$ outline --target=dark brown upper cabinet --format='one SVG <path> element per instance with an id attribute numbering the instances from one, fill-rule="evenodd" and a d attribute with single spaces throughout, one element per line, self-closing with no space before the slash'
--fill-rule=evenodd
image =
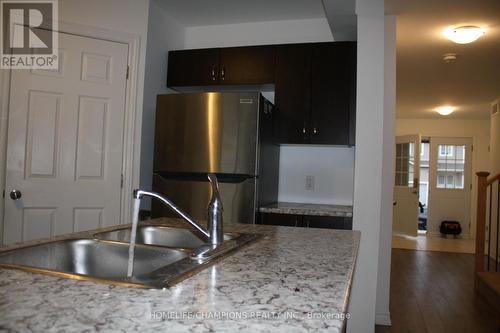
<path id="1" fill-rule="evenodd" d="M 168 65 L 167 86 L 171 87 L 194 86 L 227 85 L 251 85 L 272 84 L 274 80 L 275 46 L 253 46 L 251 47 L 238 47 L 224 48 L 171 51 L 169 53 Z"/>
<path id="2" fill-rule="evenodd" d="M 276 52 L 275 89 L 274 135 L 277 143 L 301 144 L 309 142 L 309 121 L 311 89 L 310 81 L 311 57 L 311 50 L 309 44 L 293 44 L 278 46 Z"/>
<path id="3" fill-rule="evenodd" d="M 355 42 L 334 42 L 332 43 L 317 43 L 281 46 L 277 49 L 275 83 L 275 102 L 276 106 L 274 130 L 277 142 L 288 144 L 306 143 L 336 145 L 354 145 L 355 111 L 355 95 L 356 63 Z"/>
<path id="4" fill-rule="evenodd" d="M 195 50 L 182 50 L 169 52 L 168 63 L 168 67 L 167 86 L 204 86 L 218 84 L 220 70 L 219 65 L 220 53 L 218 49 L 199 49 Z"/>
<path id="5" fill-rule="evenodd" d="M 219 84 L 228 85 L 249 85 L 272 84 L 274 80 L 275 54 L 275 46 L 253 46 L 251 47 L 233 47 L 220 49 L 220 61 Z"/>
<path id="6" fill-rule="evenodd" d="M 316 144 L 354 145 L 352 130 L 355 126 L 355 90 L 356 70 L 355 63 L 356 55 L 354 42 L 337 42 L 335 43 L 320 43 L 312 45 L 311 68 L 311 88 L 310 143 Z"/>
<path id="7" fill-rule="evenodd" d="M 265 85 L 275 83 L 275 109 L 273 113 L 273 133 L 276 143 L 287 144 L 307 144 L 354 145 L 355 133 L 356 69 L 356 42 L 329 42 L 323 43 L 294 44 L 221 48 L 169 51 L 167 86 L 176 87 L 230 85 Z"/>

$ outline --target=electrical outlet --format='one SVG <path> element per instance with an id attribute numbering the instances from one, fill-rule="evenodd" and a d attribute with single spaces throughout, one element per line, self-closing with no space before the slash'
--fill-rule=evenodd
<path id="1" fill-rule="evenodd" d="M 307 175 L 305 178 L 305 190 L 312 191 L 314 191 L 315 185 L 315 177 L 310 175 Z"/>

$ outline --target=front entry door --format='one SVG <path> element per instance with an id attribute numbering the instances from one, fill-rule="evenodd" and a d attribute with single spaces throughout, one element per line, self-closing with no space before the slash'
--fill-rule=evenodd
<path id="1" fill-rule="evenodd" d="M 120 223 L 120 205 L 126 77 L 128 46 L 124 44 L 60 33 L 59 38 L 59 70 L 12 70 L 9 108 L 4 230 L 4 243 L 7 244 Z M 21 197 L 14 201 L 16 193 Z"/>
<path id="2" fill-rule="evenodd" d="M 438 234 L 440 225 L 442 221 L 458 221 L 462 228 L 462 234 L 469 235 L 471 215 L 470 210 L 471 205 L 470 201 L 471 191 L 471 162 L 472 138 L 446 138 L 432 137 L 430 147 L 429 200 L 429 217 L 428 229 L 431 233 Z"/>
<path id="3" fill-rule="evenodd" d="M 420 164 L 420 153 L 421 139 L 420 135 L 409 135 L 405 136 L 400 136 L 396 137 L 395 173 L 394 192 L 393 221 L 393 232 L 413 236 L 417 236 L 418 230 L 419 194 Z"/>

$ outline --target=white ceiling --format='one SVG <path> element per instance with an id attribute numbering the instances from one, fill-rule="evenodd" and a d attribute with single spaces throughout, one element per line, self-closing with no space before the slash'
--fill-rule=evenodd
<path id="1" fill-rule="evenodd" d="M 186 26 L 193 26 L 216 25 L 253 22 L 258 22 L 280 20 L 311 19 L 314 18 L 324 18 L 325 14 L 321 0 L 182 0 L 157 0 L 160 5 L 174 18 L 180 23 Z"/>
<path id="2" fill-rule="evenodd" d="M 500 97 L 500 0 L 386 0 L 386 6 L 389 12 L 398 15 L 397 32 L 397 118 L 421 118 L 442 117 L 432 110 L 436 106 L 447 104 L 457 105 L 458 109 L 450 118 L 487 118 L 492 100 Z M 464 45 L 455 44 L 443 37 L 441 31 L 447 26 L 473 24 L 487 27 L 487 33 L 475 43 Z M 447 64 L 442 61 L 442 54 L 452 52 L 459 54 L 456 63 Z"/>

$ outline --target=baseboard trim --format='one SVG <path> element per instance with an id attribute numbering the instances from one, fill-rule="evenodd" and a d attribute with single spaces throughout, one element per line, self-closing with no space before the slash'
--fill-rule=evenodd
<path id="1" fill-rule="evenodd" d="M 440 237 L 444 239 L 453 239 L 452 237 L 448 238 L 444 237 L 440 232 L 432 232 L 428 231 L 427 234 L 427 236 L 434 237 Z M 469 233 L 465 234 L 463 234 L 457 235 L 456 239 L 473 239 L 471 234 Z"/>
<path id="2" fill-rule="evenodd" d="M 375 320 L 375 324 L 378 325 L 387 326 L 391 326 L 392 324 L 389 311 L 386 313 L 376 313 Z"/>

